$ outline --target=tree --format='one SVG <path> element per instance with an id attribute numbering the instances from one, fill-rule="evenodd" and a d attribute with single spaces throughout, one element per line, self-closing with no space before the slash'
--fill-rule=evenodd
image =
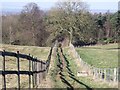
<path id="1" fill-rule="evenodd" d="M 117 14 L 117 16 L 115 22 L 116 20 L 115 24 L 116 22 L 115 27 L 116 25 L 115 34 L 115 41 L 113 42 L 119 42 L 120 38 L 120 10 L 118 10 L 116 14 Z"/>
<path id="2" fill-rule="evenodd" d="M 40 7 L 36 6 L 38 5 L 34 3 L 28 3 L 23 9 L 21 13 L 19 21 L 20 21 L 20 25 L 19 27 L 20 31 L 22 34 L 25 40 L 23 40 L 25 41 L 21 40 L 22 44 L 34 45 L 43 46 L 44 46 L 46 36 L 45 25 L 43 20 L 44 12 L 38 8 Z M 26 37 L 28 34 L 29 38 Z M 23 33 L 24 31 L 24 35 Z"/>
<path id="3" fill-rule="evenodd" d="M 104 15 L 103 17 L 101 13 L 99 13 L 99 14 L 95 21 L 98 29 L 99 30 L 98 33 L 98 44 L 102 43 L 99 41 L 102 40 L 104 37 L 104 26 L 106 21 L 106 17 Z"/>
<path id="4" fill-rule="evenodd" d="M 79 2 L 67 1 L 69 2 L 60 2 L 56 4 L 56 7 L 55 7 L 50 11 L 48 16 L 49 18 L 48 24 L 49 23 L 50 25 L 48 26 L 52 26 L 53 29 L 54 27 L 54 32 L 53 30 L 55 37 L 63 36 L 64 38 L 69 36 L 69 45 L 70 45 L 73 39 L 73 32 L 74 32 L 78 29 L 80 29 L 76 27 L 76 24 L 78 17 L 79 19 L 78 15 L 79 17 L 79 12 L 83 12 L 82 13 L 84 12 L 86 8 L 84 4 L 85 3 Z"/>
<path id="5" fill-rule="evenodd" d="M 18 21 L 19 15 L 15 14 L 16 15 L 10 14 L 6 15 L 3 15 L 2 18 L 2 31 L 3 43 L 11 44 L 15 43 L 16 39 L 16 34 L 18 29 L 17 25 L 18 27 Z"/>

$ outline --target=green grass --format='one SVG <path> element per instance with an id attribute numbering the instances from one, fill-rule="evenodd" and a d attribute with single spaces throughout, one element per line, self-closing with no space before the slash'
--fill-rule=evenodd
<path id="1" fill-rule="evenodd" d="M 78 53 L 82 59 L 83 60 L 89 64 L 96 67 L 101 68 L 111 68 L 118 67 L 118 45 L 116 44 L 111 44 L 107 45 L 102 45 L 92 46 L 86 47 L 76 48 L 76 49 Z"/>
<path id="2" fill-rule="evenodd" d="M 84 90 L 87 90 L 88 86 L 90 88 L 113 88 L 113 86 L 111 86 L 106 83 L 102 81 L 98 81 L 94 80 L 93 79 L 91 76 L 85 77 L 79 77 L 77 76 L 77 72 L 81 70 L 80 68 L 75 61 L 75 58 L 73 58 L 72 53 L 68 53 L 70 52 L 69 48 L 64 48 L 64 51 L 63 52 L 66 58 L 67 62 L 65 60 L 65 65 L 69 67 L 69 68 L 72 72 L 71 74 L 75 75 L 71 77 L 73 77 L 74 78 L 69 77 L 71 76 L 68 72 L 70 71 L 66 68 L 64 68 L 62 74 L 64 75 L 63 77 L 69 84 L 75 88 L 87 88 Z M 55 74 L 59 71 L 59 70 L 57 66 L 58 62 L 58 56 L 57 56 L 55 61 L 54 62 L 54 70 L 52 72 L 51 77 L 52 75 L 52 80 L 54 84 L 54 87 L 57 88 L 65 88 L 69 86 L 65 83 L 63 82 L 62 81 L 60 78 L 60 75 Z M 68 64 L 69 62 L 69 66 Z"/>
<path id="3" fill-rule="evenodd" d="M 78 53 L 79 53 L 82 58 L 83 59 L 90 64 L 95 66 L 98 67 L 116 67 L 117 65 L 118 55 L 115 54 L 118 54 L 118 50 L 114 48 L 117 48 L 117 44 L 110 44 L 112 45 L 97 46 L 87 47 L 77 48 Z M 66 69 L 68 68 L 64 69 L 63 74 L 65 75 L 64 77 L 70 84 L 76 88 L 86 88 L 86 86 L 88 86 L 92 88 L 113 88 L 113 86 L 111 86 L 101 81 L 97 81 L 93 80 L 93 78 L 89 76 L 87 77 L 77 77 L 77 72 L 81 70 L 77 65 L 77 64 L 74 57 L 73 59 L 72 53 L 71 53 L 69 48 L 63 48 L 63 52 L 69 63 L 69 67 L 75 76 L 74 76 L 79 82 L 76 81 L 69 77 L 68 70 Z M 1 49 L 4 49 L 8 51 L 12 51 L 15 52 L 19 50 L 21 54 L 22 53 L 28 54 L 35 55 L 33 56 L 40 58 L 38 59 L 46 60 L 49 53 L 50 49 L 49 47 L 43 47 L 27 46 L 23 46 L 7 45 L 3 45 Z M 56 66 L 58 63 L 58 57 L 55 58 L 54 62 L 53 69 L 50 74 L 51 75 L 52 83 L 54 83 L 54 88 L 66 88 L 66 84 L 61 81 L 60 76 L 56 74 L 59 70 L 57 66 Z M 14 70 L 16 69 L 17 71 L 16 60 L 16 59 L 11 57 L 7 57 L 6 69 Z M 8 79 L 7 80 L 8 84 L 7 82 L 8 87 L 13 88 L 11 87 L 15 88 L 17 85 L 17 75 L 7 75 Z M 28 82 L 25 81 L 28 81 L 28 76 L 21 75 L 21 87 L 27 88 L 28 86 Z M 22 59 L 20 64 L 21 66 L 21 70 L 28 70 L 28 63 L 27 61 Z M 101 63 L 101 59 L 103 59 L 102 61 L 104 60 L 104 62 L 105 63 Z M 1 61 L 3 59 L 0 59 L 0 63 Z M 115 61 L 112 60 L 114 59 Z M 106 58 L 104 59 L 102 58 Z"/>
<path id="4" fill-rule="evenodd" d="M 65 88 L 66 87 L 64 83 L 62 83 L 60 79 L 60 75 L 58 74 L 60 70 L 57 65 L 59 65 L 59 63 L 58 59 L 60 59 L 59 55 L 58 57 L 58 52 L 54 53 L 56 54 L 54 58 L 53 67 L 54 69 L 51 71 L 50 76 L 51 74 L 51 78 L 54 88 Z"/>
<path id="5" fill-rule="evenodd" d="M 68 48 L 65 48 L 64 52 L 70 64 L 70 68 L 75 76 L 76 79 L 80 82 L 82 83 L 75 82 L 74 85 L 76 88 L 86 88 L 86 86 L 89 86 L 91 88 L 115 88 L 118 86 L 114 86 L 110 85 L 109 84 L 102 81 L 97 80 L 99 81 L 93 79 L 91 76 L 83 77 L 77 77 L 77 72 L 81 70 L 82 69 L 78 66 L 77 65 L 76 61 L 75 63 L 75 58 L 72 57 L 72 53 L 68 53 L 70 52 Z"/>
<path id="6" fill-rule="evenodd" d="M 50 47 L 44 47 L 30 46 L 26 46 L 10 45 L 2 44 L 0 48 L 0 50 L 5 50 L 11 52 L 15 52 L 20 51 L 20 53 L 24 54 L 28 54 L 26 55 L 30 54 L 33 55 L 33 56 L 38 58 L 39 60 L 43 60 L 43 61 L 47 60 L 50 49 Z M 7 55 L 6 60 L 6 70 L 17 70 L 17 65 L 16 58 L 14 57 L 8 57 Z M 7 79 L 6 78 L 7 83 L 7 87 L 10 88 L 15 88 L 17 85 L 17 75 L 6 75 Z M 29 69 L 29 67 L 28 60 L 22 59 L 20 59 L 20 70 L 24 70 L 28 71 Z M 28 79 L 29 77 L 25 75 L 21 75 L 21 88 L 28 88 Z M 2 62 L 1 64 L 2 60 L 2 58 L 0 55 L 0 65 L 1 63 L 0 68 L 1 71 L 2 69 Z"/>

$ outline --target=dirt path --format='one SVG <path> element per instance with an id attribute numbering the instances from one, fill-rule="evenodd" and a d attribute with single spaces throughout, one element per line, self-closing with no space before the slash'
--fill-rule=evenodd
<path id="1" fill-rule="evenodd" d="M 76 74 L 75 76 L 73 72 L 71 69 L 70 63 L 71 64 L 68 59 L 63 52 L 63 49 L 61 48 L 59 48 L 57 52 L 59 64 L 58 69 L 59 67 L 59 75 L 60 75 L 59 79 L 60 77 L 62 84 L 63 82 L 67 89 L 68 88 L 72 89 L 76 88 L 80 88 L 80 85 L 82 85 L 86 88 L 90 90 L 93 90 L 91 88 L 80 81 L 76 78 Z"/>
<path id="2" fill-rule="evenodd" d="M 53 51 L 51 59 L 49 71 L 45 80 L 43 80 L 41 84 L 40 84 L 38 88 L 65 88 L 69 89 L 80 88 L 85 88 L 89 90 L 92 90 L 91 86 L 99 87 L 99 85 L 104 86 L 104 82 L 102 85 L 101 83 L 103 82 L 97 82 L 92 79 L 92 77 L 77 77 L 76 71 L 80 69 L 80 70 L 84 69 L 80 66 L 80 61 L 76 58 L 75 58 L 71 49 L 69 47 L 68 51 L 65 51 L 65 49 L 59 48 L 54 48 Z"/>
<path id="3" fill-rule="evenodd" d="M 54 82 L 52 82 L 51 77 L 51 73 L 53 69 L 54 71 L 54 64 L 55 56 L 56 52 L 55 54 L 56 50 L 55 52 L 56 48 L 53 48 L 51 59 L 49 70 L 46 77 L 38 87 L 39 88 L 54 88 Z"/>

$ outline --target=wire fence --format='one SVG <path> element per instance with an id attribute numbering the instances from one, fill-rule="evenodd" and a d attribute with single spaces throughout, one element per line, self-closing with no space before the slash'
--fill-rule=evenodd
<path id="1" fill-rule="evenodd" d="M 80 56 L 75 49 L 75 48 L 71 43 L 70 48 L 71 49 L 74 56 L 76 58 L 80 61 L 80 64 L 83 69 L 89 73 L 87 74 L 93 76 L 94 79 L 98 79 L 109 82 L 116 82 L 116 84 L 119 80 L 119 76 L 118 78 L 120 71 L 119 73 L 120 69 L 116 67 L 117 68 L 98 68 L 94 67 L 82 60 Z"/>

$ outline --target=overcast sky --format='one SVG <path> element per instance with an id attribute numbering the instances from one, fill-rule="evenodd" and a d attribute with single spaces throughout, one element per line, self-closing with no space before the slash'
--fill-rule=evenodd
<path id="1" fill-rule="evenodd" d="M 50 0 L 52 1 L 48 0 L 40 0 L 42 1 L 38 0 L 0 0 L 0 3 L 2 7 L 2 11 L 13 11 L 11 10 L 16 11 L 21 11 L 23 7 L 24 6 L 28 3 L 30 2 L 34 2 L 38 4 L 41 9 L 43 9 L 47 10 L 54 6 L 55 2 L 59 1 L 57 0 Z M 81 0 L 84 1 L 89 5 L 89 9 L 92 10 L 96 11 L 94 12 L 103 11 L 107 11 L 108 10 L 113 11 L 117 11 L 118 9 L 118 1 L 120 0 Z M 60 1 L 62 1 L 60 0 L 58 0 Z M 65 0 L 62 0 L 63 1 Z"/>

